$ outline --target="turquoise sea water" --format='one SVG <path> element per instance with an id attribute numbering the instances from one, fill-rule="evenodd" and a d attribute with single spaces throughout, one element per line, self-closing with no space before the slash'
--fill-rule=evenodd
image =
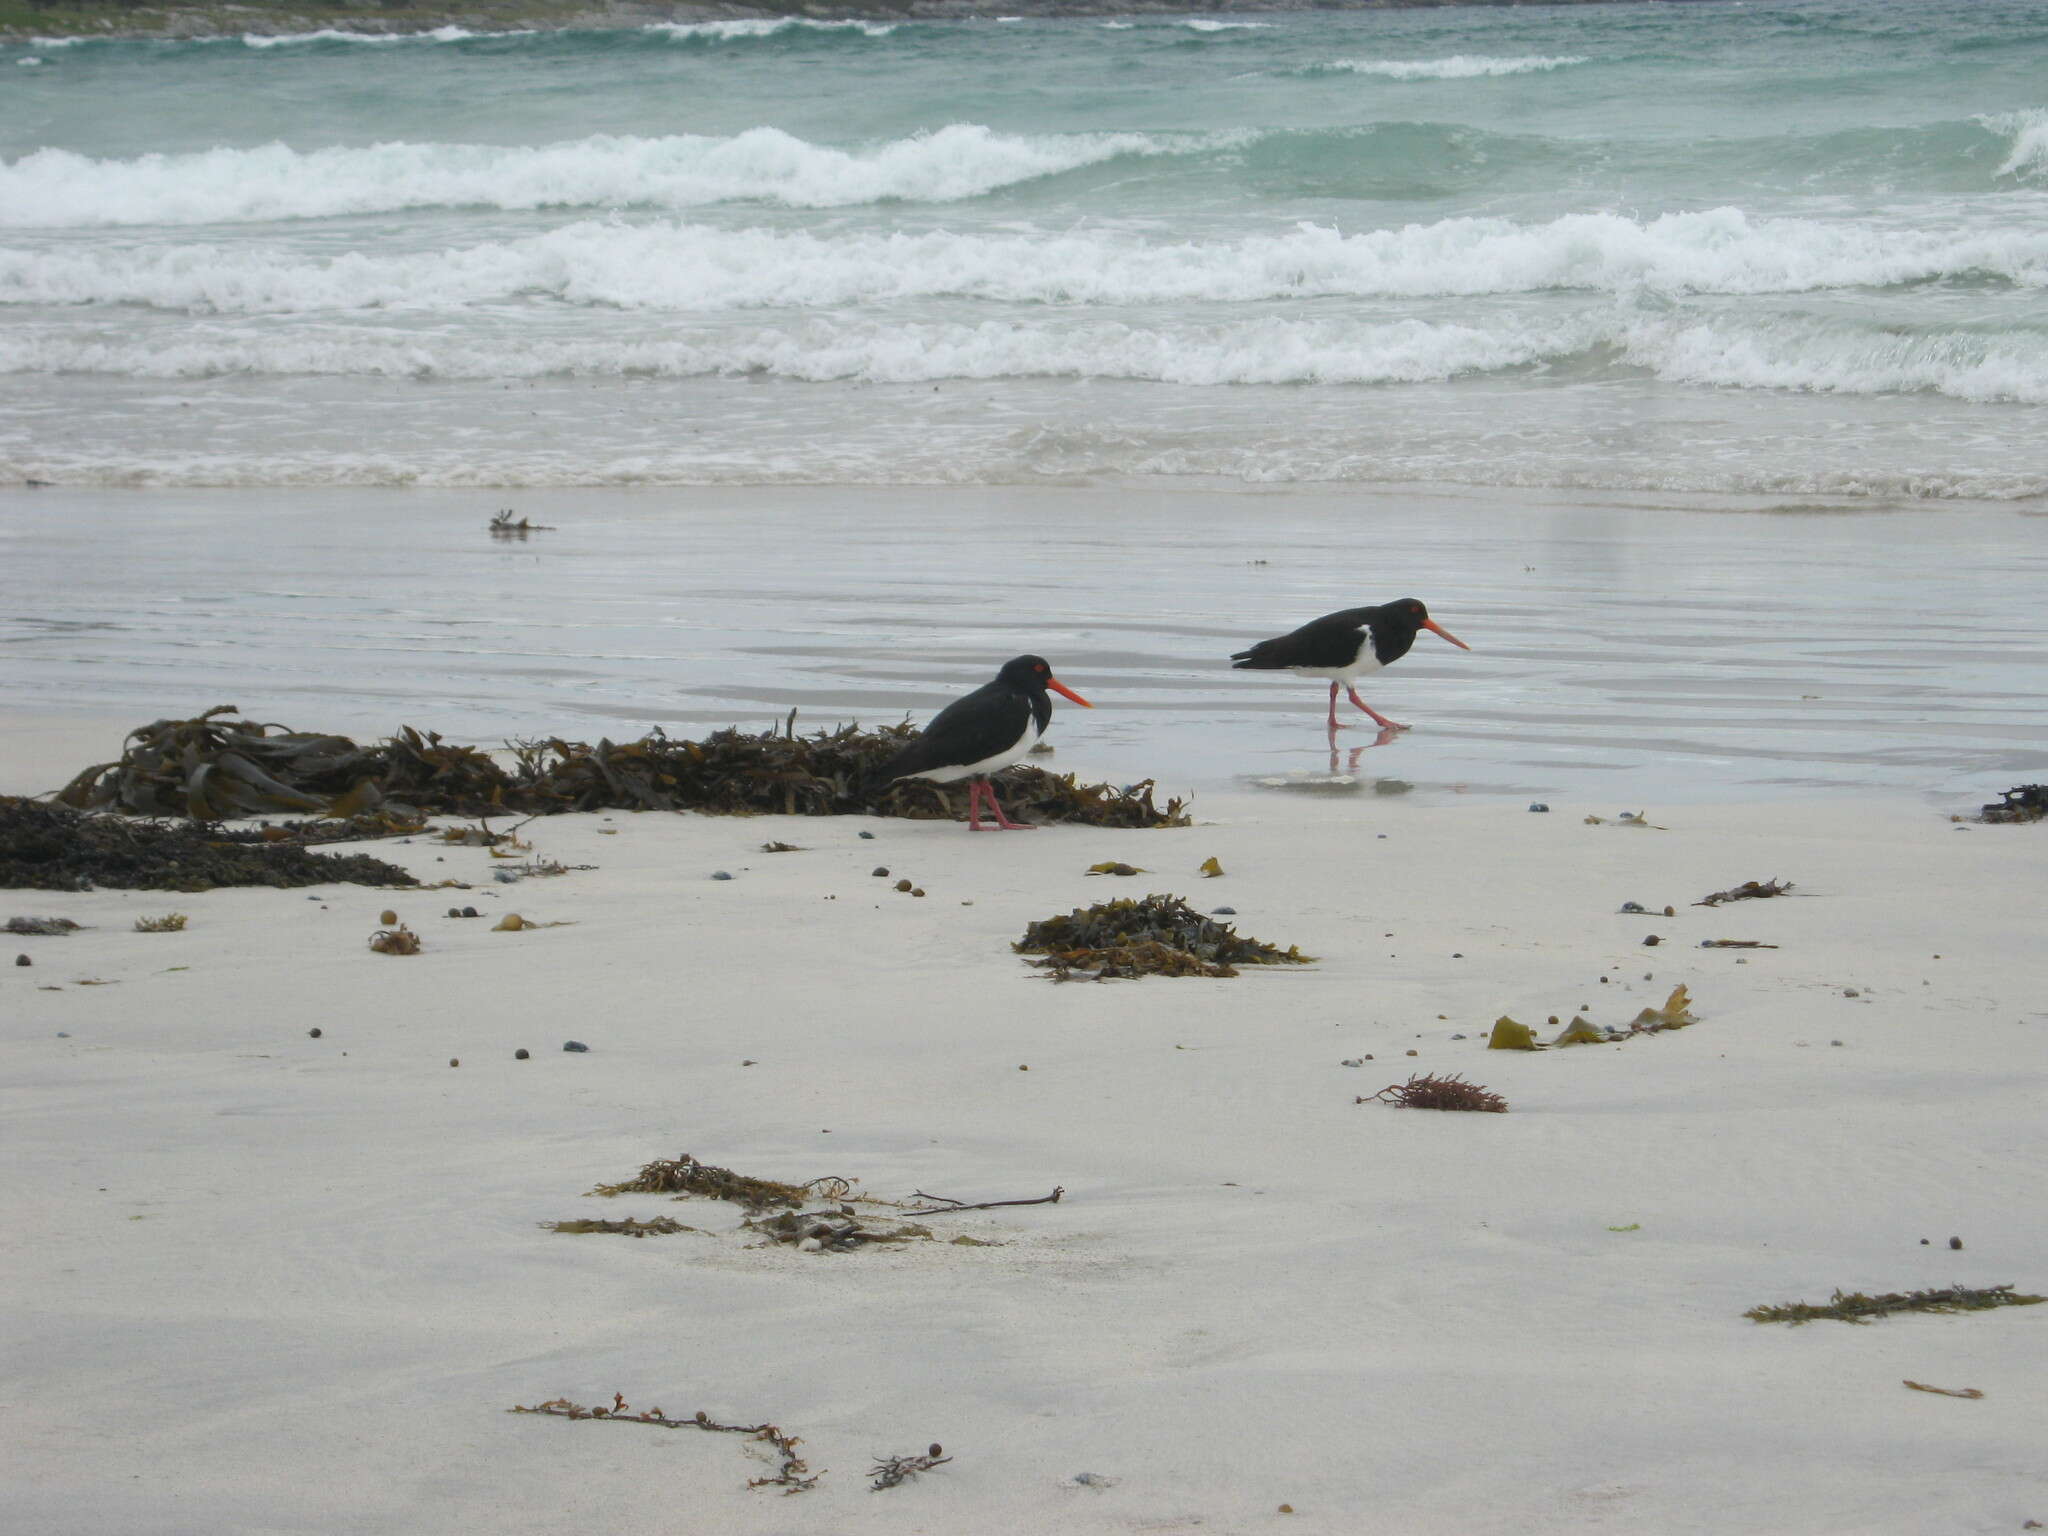
<path id="1" fill-rule="evenodd" d="M 0 478 L 108 485 L 1011 484 L 1121 474 L 1837 497 L 2024 500 L 2048 494 L 2048 20 L 2033 0 L 1610 5 L 1168 19 L 928 23 L 726 23 L 558 33 L 37 42 L 0 52 Z"/>

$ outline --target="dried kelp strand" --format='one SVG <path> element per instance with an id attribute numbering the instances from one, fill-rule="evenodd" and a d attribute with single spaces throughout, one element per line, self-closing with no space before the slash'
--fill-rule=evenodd
<path id="1" fill-rule="evenodd" d="M 1959 1286 L 1873 1296 L 1858 1292 L 1847 1293 L 1837 1289 L 1826 1305 L 1800 1303 L 1756 1306 L 1742 1315 L 1760 1323 L 1782 1322 L 1796 1326 L 1812 1320 L 1826 1319 L 1864 1325 L 1872 1318 L 1901 1312 L 1951 1313 L 2044 1303 L 2048 1297 L 2016 1292 L 2013 1285 L 2008 1284 L 1976 1289 Z"/>

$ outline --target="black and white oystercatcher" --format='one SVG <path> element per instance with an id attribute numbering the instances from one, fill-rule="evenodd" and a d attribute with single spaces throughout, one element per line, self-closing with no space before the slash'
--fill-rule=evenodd
<path id="1" fill-rule="evenodd" d="M 1336 710 L 1340 686 L 1354 705 L 1389 731 L 1409 728 L 1383 716 L 1366 704 L 1352 685 L 1354 678 L 1381 670 L 1408 653 L 1419 631 L 1427 629 L 1461 649 L 1471 648 L 1431 620 L 1421 600 L 1405 599 L 1374 607 L 1355 608 L 1325 615 L 1283 636 L 1268 639 L 1232 656 L 1235 669 L 1286 670 L 1300 676 L 1330 679 L 1329 730 L 1339 729 Z"/>
<path id="2" fill-rule="evenodd" d="M 982 831 L 979 805 L 984 796 L 1000 830 L 1029 830 L 1031 826 L 1013 821 L 1004 814 L 988 777 L 1023 758 L 1042 736 L 1051 718 L 1050 688 L 1085 708 L 1094 706 L 1054 678 L 1046 660 L 1027 654 L 1007 662 L 991 682 L 947 706 L 934 717 L 922 734 L 882 770 L 888 779 L 916 777 L 943 784 L 969 778 L 969 830 Z"/>

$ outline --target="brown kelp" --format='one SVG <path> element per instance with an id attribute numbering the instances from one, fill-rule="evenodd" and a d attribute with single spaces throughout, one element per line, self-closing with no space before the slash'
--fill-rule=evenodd
<path id="1" fill-rule="evenodd" d="M 1238 965 L 1307 964 L 1314 961 L 1291 945 L 1287 950 L 1236 933 L 1232 927 L 1197 912 L 1178 896 L 1151 894 L 1141 899 L 1121 898 L 1031 923 L 1012 950 L 1047 957 L 1029 963 L 1051 971 L 1056 980 L 1072 979 L 1079 973 L 1093 973 L 1093 979 L 1129 978 L 1147 975 L 1232 977 Z"/>
<path id="2" fill-rule="evenodd" d="M 336 883 L 409 887 L 419 882 L 395 865 L 362 854 L 334 855 L 314 853 L 296 844 L 272 841 L 262 830 L 232 831 L 201 826 L 140 823 L 116 816 L 84 814 L 70 808 L 22 798 L 0 796 L 0 886 L 72 891 L 96 888 L 201 891 L 224 886 L 300 887 Z"/>
<path id="3" fill-rule="evenodd" d="M 781 728 L 753 734 L 729 727 L 698 741 L 672 739 L 658 729 L 640 741 L 587 743 L 555 737 L 510 743 L 505 761 L 408 726 L 375 745 L 238 718 L 234 706 L 219 706 L 191 719 L 158 721 L 130 733 L 119 760 L 84 769 L 58 794 L 61 802 L 79 808 L 197 819 L 297 815 L 329 818 L 524 815 L 604 809 L 679 810 L 729 814 L 870 814 L 922 819 L 958 819 L 964 792 L 919 780 L 891 781 L 883 771 L 915 731 L 906 723 L 866 731 L 855 724 L 799 735 L 792 716 Z M 1036 819 L 1121 828 L 1186 825 L 1182 800 L 1155 805 L 1152 780 L 1117 789 L 1019 764 L 1002 775 L 1006 801 Z"/>
<path id="4" fill-rule="evenodd" d="M 1355 1097 L 1355 1103 L 1384 1102 L 1394 1106 L 1452 1111 L 1503 1113 L 1509 1109 L 1504 1097 L 1457 1075 L 1413 1074 L 1404 1084 L 1392 1084 L 1373 1095 Z"/>
<path id="5" fill-rule="evenodd" d="M 1854 1324 L 1867 1323 L 1871 1318 L 1905 1311 L 1939 1313 L 1987 1310 L 2006 1306 L 2042 1304 L 2048 1297 L 2016 1292 L 2012 1283 L 1982 1288 L 1949 1287 L 1873 1296 L 1858 1292 L 1835 1291 L 1828 1304 L 1816 1305 L 1802 1302 L 1778 1305 L 1759 1305 L 1742 1315 L 1760 1323 L 1782 1322 L 1796 1326 L 1817 1319 L 1838 1320 Z"/>

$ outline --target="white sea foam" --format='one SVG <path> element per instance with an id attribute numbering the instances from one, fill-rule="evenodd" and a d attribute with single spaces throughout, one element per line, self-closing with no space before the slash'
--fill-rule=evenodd
<path id="1" fill-rule="evenodd" d="M 1198 32 L 1207 33 L 1242 30 L 1259 30 L 1271 28 L 1272 24 L 1264 22 L 1205 19 L 1181 19 L 1177 24 Z"/>
<path id="2" fill-rule="evenodd" d="M 2012 148 L 1997 174 L 2032 179 L 2048 179 L 2048 109 L 2032 109 L 1980 117 L 1976 120 L 1991 132 L 2011 136 Z"/>
<path id="3" fill-rule="evenodd" d="M 1148 322 L 1046 315 L 975 322 L 909 321 L 838 315 L 740 325 L 668 326 L 658 333 L 593 326 L 572 336 L 501 328 L 489 333 L 371 323 L 282 328 L 245 322 L 191 326 L 170 337 L 113 326 L 15 326 L 0 334 L 0 374 L 96 374 L 142 379 L 196 379 L 231 375 L 493 380 L 634 377 L 679 379 L 747 375 L 816 382 L 914 384 L 954 380 L 1103 379 L 1193 386 L 1420 383 L 1565 363 L 1582 373 L 1642 369 L 1670 383 L 1852 395 L 1927 393 L 1973 402 L 2048 403 L 2048 341 L 2039 336 L 1953 331 L 1918 335 L 1796 318 L 1651 314 L 1611 305 L 1469 322 L 1267 316 Z"/>
<path id="4" fill-rule="evenodd" d="M 423 44 L 457 42 L 487 35 L 507 35 L 479 33 L 456 25 L 446 25 L 435 29 L 413 32 L 367 33 L 341 29 L 327 28 L 301 33 L 273 34 L 243 34 L 240 39 L 244 46 L 260 50 L 327 42 L 373 45 Z"/>
<path id="5" fill-rule="evenodd" d="M 1348 235 L 1317 224 L 1270 236 L 1164 243 L 1103 231 L 833 235 L 660 220 L 643 223 L 582 219 L 530 238 L 403 254 L 310 255 L 283 244 L 0 245 L 0 305 L 132 304 L 205 313 L 281 313 L 388 308 L 434 310 L 539 299 L 648 312 L 772 308 L 829 310 L 936 298 L 1053 306 L 1221 305 L 1322 298 L 1421 299 L 1569 290 L 1617 295 L 1774 294 L 1982 278 L 2048 288 L 2048 229 L 1891 230 L 1796 220 L 1753 221 L 1735 209 L 1634 220 L 1615 215 L 1577 215 L 1541 223 L 1463 219 Z"/>
<path id="6" fill-rule="evenodd" d="M 793 30 L 811 30 L 833 32 L 853 32 L 872 38 L 886 37 L 896 30 L 899 24 L 857 20 L 824 20 L 784 17 L 780 18 L 722 20 L 698 23 L 654 23 L 640 29 L 645 32 L 664 35 L 678 40 L 695 39 L 717 42 L 766 37 Z"/>
<path id="7" fill-rule="evenodd" d="M 1500 76 L 1549 71 L 1591 62 L 1586 56 L 1560 56 L 1498 57 L 1458 55 L 1444 58 L 1419 60 L 1339 59 L 1310 67 L 1312 72 L 1344 72 L 1384 77 L 1396 80 L 1445 80 Z"/>
<path id="8" fill-rule="evenodd" d="M 931 133 L 853 151 L 813 144 L 775 128 L 756 128 L 731 137 L 684 135 L 656 138 L 601 136 L 534 147 L 403 143 L 298 151 L 282 144 L 111 161 L 48 148 L 0 164 L 0 227 L 82 228 L 143 224 L 195 224 L 324 217 L 440 206 L 478 206 L 514 210 L 554 207 L 644 206 L 678 208 L 749 199 L 795 207 L 839 207 L 889 200 L 949 202 L 1124 155 L 1173 154 L 1205 141 L 1131 133 L 1019 136 L 956 123 Z"/>
<path id="9" fill-rule="evenodd" d="M 638 376 L 672 378 L 752 374 L 812 382 L 914 383 L 1015 378 L 1111 378 L 1193 385 L 1414 382 L 1503 369 L 1581 350 L 1599 339 L 1600 329 L 1584 320 L 1540 327 L 1508 326 L 1499 331 L 1407 320 L 1376 323 L 1266 319 L 1152 327 L 1105 321 L 894 323 L 824 318 L 793 324 L 680 332 L 666 337 L 454 339 L 399 330 L 244 331 L 223 327 L 184 331 L 180 339 L 136 338 L 106 329 L 82 334 L 17 329 L 0 336 L 0 373 L 99 373 L 133 378 L 188 379 L 238 374 L 463 379 Z"/>

